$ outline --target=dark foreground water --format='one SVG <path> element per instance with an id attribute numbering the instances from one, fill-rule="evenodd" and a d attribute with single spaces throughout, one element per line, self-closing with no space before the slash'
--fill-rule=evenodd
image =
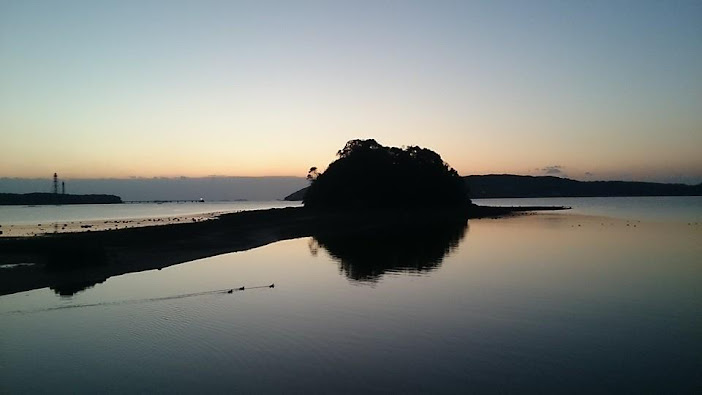
<path id="1" fill-rule="evenodd" d="M 281 242 L 246 252 L 223 255 L 155 271 L 118 276 L 65 299 L 46 289 L 0 297 L 0 392 L 130 393 L 135 392 L 356 393 L 479 392 L 698 392 L 702 389 L 702 224 L 642 222 L 554 214 L 471 221 L 468 225 L 422 231 L 410 228 L 378 239 L 359 235 L 349 238 L 308 238 Z M 244 285 L 245 291 L 223 292 Z M 275 288 L 250 288 L 275 283 Z"/>

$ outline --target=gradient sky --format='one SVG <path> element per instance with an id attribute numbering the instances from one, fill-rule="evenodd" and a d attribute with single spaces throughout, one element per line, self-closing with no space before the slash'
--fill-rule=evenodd
<path id="1" fill-rule="evenodd" d="M 127 177 L 232 175 L 243 176 L 282 175 L 304 176 L 311 165 L 325 167 L 349 138 L 374 138 L 384 145 L 418 145 L 435 150 L 462 175 L 496 173 L 565 175 L 579 179 L 619 179 L 702 182 L 702 2 L 698 1 L 314 1 L 0 1 L 0 177 L 48 177 L 56 171 L 64 177 Z"/>

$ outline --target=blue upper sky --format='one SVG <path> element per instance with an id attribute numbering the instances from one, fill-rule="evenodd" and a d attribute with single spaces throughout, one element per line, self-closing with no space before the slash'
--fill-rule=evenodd
<path id="1" fill-rule="evenodd" d="M 49 177 L 55 170 L 67 177 L 304 175 L 310 166 L 324 167 L 349 138 L 374 138 L 386 145 L 418 145 L 433 149 L 462 174 L 506 173 L 567 175 L 579 179 L 623 179 L 702 182 L 702 2 L 698 1 L 275 1 L 1 1 L 0 14 L 0 176 Z"/>

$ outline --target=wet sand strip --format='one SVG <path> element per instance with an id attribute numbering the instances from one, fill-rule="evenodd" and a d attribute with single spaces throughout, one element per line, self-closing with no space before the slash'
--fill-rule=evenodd
<path id="1" fill-rule="evenodd" d="M 62 233 L 91 232 L 150 226 L 169 225 L 190 222 L 199 222 L 214 219 L 226 212 L 214 212 L 212 213 L 146 218 L 134 218 L 114 219 L 50 222 L 27 224 L 0 224 L 1 237 L 15 237 L 38 236 L 49 234 Z"/>

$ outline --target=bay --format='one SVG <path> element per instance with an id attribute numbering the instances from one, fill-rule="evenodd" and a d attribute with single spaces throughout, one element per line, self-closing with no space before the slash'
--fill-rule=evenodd
<path id="1" fill-rule="evenodd" d="M 586 209 L 621 203 L 570 203 L 581 211 L 474 220 L 464 225 L 427 229 L 396 229 L 379 238 L 362 234 L 340 238 L 318 236 L 279 242 L 245 252 L 221 255 L 153 271 L 118 276 L 66 298 L 47 288 L 0 297 L 0 392 L 104 392 L 113 393 L 136 392 L 374 393 L 615 392 L 697 392 L 702 386 L 699 370 L 702 360 L 702 226 L 678 214 L 679 200 L 650 217 L 642 207 L 639 215 L 603 216 L 601 211 Z"/>

